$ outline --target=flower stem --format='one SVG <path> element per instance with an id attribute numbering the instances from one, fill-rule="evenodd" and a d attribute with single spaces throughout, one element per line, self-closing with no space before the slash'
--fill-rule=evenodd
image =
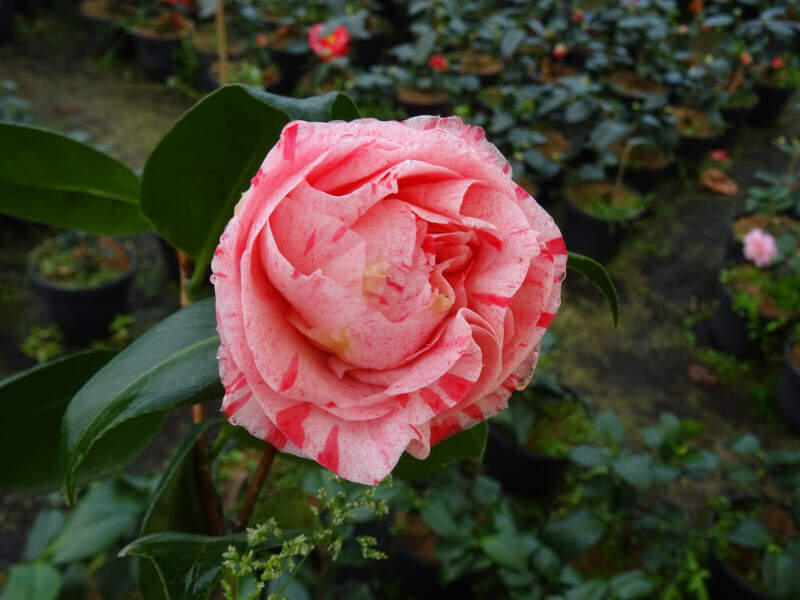
<path id="1" fill-rule="evenodd" d="M 271 469 L 276 453 L 276 449 L 268 443 L 263 452 L 254 476 L 247 490 L 244 502 L 239 513 L 235 529 L 238 532 L 243 531 L 247 526 L 250 519 L 257 500 Z"/>

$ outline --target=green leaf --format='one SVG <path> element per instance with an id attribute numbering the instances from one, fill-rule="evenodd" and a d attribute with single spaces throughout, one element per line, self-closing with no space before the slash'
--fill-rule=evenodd
<path id="1" fill-rule="evenodd" d="M 589 468 L 608 465 L 611 461 L 611 455 L 608 449 L 592 445 L 579 445 L 570 450 L 569 457 L 573 462 L 582 467 Z"/>
<path id="2" fill-rule="evenodd" d="M 85 144 L 41 128 L 5 123 L 0 123 L 0 202 L 0 211 L 24 219 L 57 226 L 113 235 L 125 235 L 148 231 L 150 226 L 141 214 L 139 207 L 139 179 L 129 168 L 107 155 Z"/>
<path id="3" fill-rule="evenodd" d="M 598 288 L 608 301 L 610 308 L 614 325 L 618 326 L 619 310 L 619 298 L 613 282 L 604 267 L 598 262 L 587 256 L 572 252 L 569 252 L 567 266 L 576 271 L 588 279 Z"/>
<path id="4" fill-rule="evenodd" d="M 210 94 L 185 113 L 159 143 L 146 162 L 142 183 L 142 210 L 163 237 L 195 259 L 196 265 L 191 287 L 195 290 L 202 280 L 224 227 L 233 214 L 234 208 L 269 151 L 279 138 L 282 128 L 292 119 L 323 121 L 334 119 L 351 119 L 359 116 L 354 104 L 346 95 L 334 93 L 300 100 L 278 96 L 240 85 L 228 85 Z"/>
<path id="5" fill-rule="evenodd" d="M 253 526 L 263 523 L 273 517 L 280 529 L 313 529 L 317 523 L 317 518 L 312 509 L 307 496 L 302 489 L 277 489 L 271 491 L 257 503 L 249 523 Z"/>
<path id="6" fill-rule="evenodd" d="M 517 571 L 525 571 L 527 564 L 527 558 L 538 548 L 534 538 L 534 544 L 524 544 L 523 537 L 513 531 L 505 531 L 494 535 L 484 537 L 479 540 L 479 544 L 488 557 L 496 564 L 501 567 Z"/>
<path id="7" fill-rule="evenodd" d="M 62 528 L 66 519 L 63 513 L 59 510 L 47 509 L 43 509 L 37 515 L 35 520 L 28 533 L 23 553 L 23 559 L 31 561 L 38 559 L 46 549 L 51 541 Z"/>
<path id="8" fill-rule="evenodd" d="M 600 579 L 591 579 L 567 591 L 565 595 L 565 600 L 604 600 L 608 589 L 608 584 Z"/>
<path id="9" fill-rule="evenodd" d="M 34 367 L 0 382 L 0 413 L 4 416 L 0 423 L 0 456 L 14 456 L 14 460 L 0 461 L 0 488 L 42 491 L 58 489 L 61 477 L 59 467 L 59 450 L 62 415 L 69 401 L 85 382 L 115 355 L 110 351 L 85 351 L 55 360 L 46 364 Z"/>
<path id="10" fill-rule="evenodd" d="M 609 583 L 610 590 L 614 597 L 620 600 L 633 600 L 638 598 L 651 597 L 654 587 L 652 581 L 647 577 L 643 571 L 637 569 L 614 576 Z"/>
<path id="11" fill-rule="evenodd" d="M 769 544 L 771 539 L 769 534 L 763 525 L 759 522 L 749 518 L 743 520 L 732 530 L 727 535 L 728 540 L 737 545 L 750 548 L 762 548 Z"/>
<path id="12" fill-rule="evenodd" d="M 0 595 L 0 600 L 54 600 L 58 597 L 61 587 L 61 575 L 52 565 L 45 563 L 34 563 L 32 564 L 18 564 L 12 568 Z"/>
<path id="13" fill-rule="evenodd" d="M 192 305 L 172 315 L 145 333 L 93 376 L 78 392 L 65 411 L 62 429 L 62 457 L 65 495 L 72 501 L 75 493 L 75 472 L 93 446 L 116 429 L 130 432 L 123 444 L 107 448 L 106 456 L 111 460 L 127 458 L 130 448 L 142 449 L 155 432 L 157 426 L 170 409 L 203 400 L 206 395 L 220 393 L 216 355 L 219 343 L 216 327 L 214 299 L 210 298 Z M 139 431 L 139 422 L 147 422 L 154 426 Z"/>
<path id="14" fill-rule="evenodd" d="M 218 537 L 213 537 L 194 534 L 173 532 L 163 532 L 149 535 L 136 540 L 121 550 L 120 556 L 135 556 L 152 561 L 163 588 L 164 596 L 167 600 L 207 600 L 217 582 L 223 567 L 223 554 L 231 545 L 241 549 L 246 547 L 246 534 L 235 534 Z M 265 549 L 280 546 L 282 539 L 263 545 Z"/>
<path id="15" fill-rule="evenodd" d="M 728 443 L 727 446 L 731 451 L 742 454 L 755 455 L 761 450 L 760 440 L 752 433 L 745 433 L 731 439 Z"/>
<path id="16" fill-rule="evenodd" d="M 601 411 L 596 416 L 594 420 L 594 424 L 596 432 L 602 442 L 611 446 L 619 446 L 623 440 L 624 432 L 624 425 L 616 414 L 611 411 Z"/>
<path id="17" fill-rule="evenodd" d="M 652 486 L 653 482 L 652 473 L 653 463 L 649 456 L 642 454 L 634 454 L 630 453 L 621 456 L 614 461 L 612 465 L 612 469 L 619 477 L 632 486 L 641 491 L 646 490 Z"/>
<path id="18" fill-rule="evenodd" d="M 707 477 L 720 465 L 720 458 L 711 452 L 703 449 L 694 448 L 687 453 L 682 459 L 682 464 L 688 475 L 695 478 L 702 478 Z"/>
<path id="19" fill-rule="evenodd" d="M 797 563 L 796 558 L 785 552 L 777 552 L 771 551 L 766 553 L 762 561 L 762 578 L 771 597 L 779 599 L 797 598 L 794 594 L 798 591 L 797 576 Z"/>
<path id="20" fill-rule="evenodd" d="M 124 534 L 131 529 L 144 508 L 145 497 L 142 491 L 121 480 L 107 480 L 93 485 L 81 500 L 61 531 L 49 545 L 45 553 L 46 557 L 55 564 L 65 564 L 89 558 L 104 551 Z"/>
<path id="21" fill-rule="evenodd" d="M 574 557 L 589 549 L 602 537 L 605 527 L 601 519 L 593 512 L 587 509 L 579 509 L 562 519 L 550 521 L 544 528 L 543 537 L 562 557 Z"/>
<path id="22" fill-rule="evenodd" d="M 467 459 L 481 460 L 485 448 L 488 431 L 488 427 L 485 421 L 467 430 L 450 437 L 431 448 L 428 458 L 424 460 L 419 460 L 407 454 L 402 456 L 393 472 L 394 476 L 404 479 L 417 479 L 431 476 L 460 460 Z"/>

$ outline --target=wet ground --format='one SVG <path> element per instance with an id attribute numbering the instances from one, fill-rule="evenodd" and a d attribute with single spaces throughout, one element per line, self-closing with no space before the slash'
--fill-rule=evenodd
<path id="1" fill-rule="evenodd" d="M 553 326 L 557 346 L 546 361 L 549 368 L 587 393 L 598 408 L 616 410 L 634 430 L 653 422 L 663 410 L 694 418 L 706 425 L 705 444 L 718 450 L 729 435 L 748 430 L 756 432 L 770 446 L 786 446 L 794 442 L 773 409 L 776 364 L 735 362 L 722 355 L 697 348 L 692 335 L 693 324 L 713 309 L 719 268 L 722 263 L 730 216 L 744 205 L 744 192 L 758 169 L 780 170 L 786 160 L 769 142 L 776 135 L 800 134 L 799 111 L 788 111 L 777 126 L 769 129 L 747 128 L 730 151 L 735 162 L 731 172 L 741 188 L 736 197 L 717 196 L 697 188 L 691 176 L 675 176 L 657 186 L 652 211 L 629 235 L 619 257 L 608 265 L 622 297 L 620 326 L 615 329 L 601 295 L 574 274 L 569 276 L 562 306 Z M 79 129 L 90 134 L 92 142 L 108 147 L 111 154 L 138 170 L 157 140 L 193 101 L 188 95 L 143 80 L 130 63 L 100 60 L 89 53 L 85 42 L 76 44 L 68 26 L 46 23 L 24 33 L 13 46 L 0 49 L 0 80 L 11 79 L 19 86 L 15 94 L 28 101 L 42 124 L 63 131 Z M 35 304 L 24 273 L 25 257 L 41 232 L 36 228 L 16 229 L 0 227 L 0 376 L 33 364 L 18 348 L 32 326 L 48 324 L 43 310 Z M 153 236 L 139 236 L 132 241 L 140 255 L 142 267 L 136 277 L 133 303 L 137 329 L 142 330 L 176 308 L 177 291 Z M 14 559 L 22 535 L 39 500 L 15 495 L 0 498 L 0 564 Z M 707 388 L 690 381 L 686 370 L 692 365 L 707 367 L 712 376 Z"/>

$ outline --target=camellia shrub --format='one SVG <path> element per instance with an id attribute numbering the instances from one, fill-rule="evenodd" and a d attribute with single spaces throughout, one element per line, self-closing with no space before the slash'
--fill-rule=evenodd
<path id="1" fill-rule="evenodd" d="M 393 473 L 398 479 L 430 475 L 462 458 L 480 458 L 487 437 L 485 419 L 503 409 L 513 390 L 525 387 L 536 365 L 541 340 L 559 305 L 561 284 L 567 265 L 588 276 L 608 297 L 616 320 L 617 302 L 613 286 L 599 263 L 568 252 L 552 218 L 510 178 L 510 166 L 479 128 L 452 118 L 419 117 L 400 123 L 363 119 L 349 97 L 335 93 L 297 101 L 233 84 L 205 97 L 183 116 L 152 151 L 141 178 L 109 156 L 64 136 L 24 125 L 0 124 L 0 211 L 23 219 L 110 236 L 155 231 L 176 249 L 181 271 L 181 308 L 121 351 L 88 350 L 40 365 L 0 383 L 3 417 L 0 445 L 8 458 L 0 468 L 2 489 L 60 492 L 75 511 L 67 518 L 57 510 L 39 514 L 21 563 L 12 569 L 4 593 L 8 597 L 56 598 L 69 566 L 87 560 L 134 529 L 139 534 L 119 554 L 138 557 L 138 583 L 146 598 L 209 598 L 217 586 L 231 599 L 241 586 L 281 595 L 301 563 L 316 549 L 331 563 L 354 541 L 364 559 L 382 558 L 373 536 L 352 534 L 351 521 L 365 511 L 382 516 L 388 509 L 373 487 Z M 131 475 L 112 478 L 148 447 L 172 411 L 192 405 L 192 422 L 154 485 Z M 312 460 L 350 482 L 327 476 L 294 487 L 306 491 L 259 509 L 258 526 L 247 529 L 277 450 L 300 458 L 281 458 L 282 478 Z M 219 452 L 239 446 L 259 448 L 262 456 L 237 511 L 221 507 L 216 479 L 225 478 Z M 221 406 L 228 420 L 205 414 L 208 401 Z M 294 511 L 291 530 L 280 523 L 288 506 Z M 209 265 L 216 294 L 206 298 Z M 283 576 L 282 588 L 268 587 Z"/>

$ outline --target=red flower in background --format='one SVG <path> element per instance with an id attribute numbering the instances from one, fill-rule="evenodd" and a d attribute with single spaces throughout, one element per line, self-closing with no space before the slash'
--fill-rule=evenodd
<path id="1" fill-rule="evenodd" d="M 183 6 L 187 8 L 191 8 L 192 0 L 164 0 L 166 3 L 174 5 L 179 5 Z"/>
<path id="2" fill-rule="evenodd" d="M 749 66 L 752 62 L 752 56 L 747 52 L 742 52 L 740 55 L 740 61 L 743 66 Z"/>
<path id="3" fill-rule="evenodd" d="M 254 40 L 256 45 L 260 48 L 266 48 L 268 44 L 268 38 L 266 34 L 262 32 L 258 32 L 255 36 Z"/>
<path id="4" fill-rule="evenodd" d="M 443 56 L 439 54 L 435 54 L 430 57 L 428 61 L 428 65 L 435 71 L 440 72 L 445 71 L 449 66 L 449 61 Z"/>
<path id="5" fill-rule="evenodd" d="M 585 17 L 583 10 L 579 8 L 576 8 L 573 12 L 573 21 L 581 25 L 584 21 Z"/>
<path id="6" fill-rule="evenodd" d="M 330 34 L 323 36 L 321 35 L 326 26 L 323 22 L 310 27 L 308 42 L 310 48 L 324 63 L 334 59 L 347 56 L 349 52 L 349 46 L 351 37 L 347 29 L 342 25 L 337 26 Z"/>
<path id="7" fill-rule="evenodd" d="M 774 57 L 771 62 L 771 66 L 775 69 L 779 69 L 783 68 L 785 64 L 782 58 L 780 57 Z"/>
<path id="8" fill-rule="evenodd" d="M 566 44 L 562 43 L 558 43 L 553 47 L 552 53 L 555 58 L 560 59 L 564 57 L 568 53 L 568 48 Z"/>
<path id="9" fill-rule="evenodd" d="M 709 155 L 713 160 L 723 162 L 729 160 L 730 156 L 725 150 L 720 149 L 716 149 L 711 151 Z"/>

